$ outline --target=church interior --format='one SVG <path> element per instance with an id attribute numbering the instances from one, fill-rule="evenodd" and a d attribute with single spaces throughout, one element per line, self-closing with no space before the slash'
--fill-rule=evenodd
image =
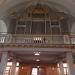
<path id="1" fill-rule="evenodd" d="M 0 75 L 75 75 L 75 1 L 73 0 L 34 0 L 0 0 Z"/>

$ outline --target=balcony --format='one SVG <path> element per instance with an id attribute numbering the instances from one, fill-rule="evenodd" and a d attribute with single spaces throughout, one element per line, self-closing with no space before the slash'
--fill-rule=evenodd
<path id="1" fill-rule="evenodd" d="M 12 34 L 0 33 L 0 47 L 24 47 L 28 48 L 29 47 L 33 47 L 38 48 L 36 47 L 42 48 L 46 48 L 44 47 L 49 48 L 75 48 L 74 44 L 75 46 L 75 35 L 32 35 L 28 34 L 30 35 L 25 34 L 27 35 L 23 34 Z"/>

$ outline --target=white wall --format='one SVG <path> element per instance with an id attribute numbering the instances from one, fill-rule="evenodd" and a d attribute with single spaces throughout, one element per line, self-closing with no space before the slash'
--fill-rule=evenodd
<path id="1" fill-rule="evenodd" d="M 71 35 L 73 35 L 71 39 L 73 45 L 74 43 L 75 45 L 75 23 L 73 23 L 71 30 Z"/>
<path id="2" fill-rule="evenodd" d="M 4 32 L 7 33 L 7 28 L 5 22 L 2 20 L 0 20 L 0 32 Z"/>
<path id="3" fill-rule="evenodd" d="M 5 22 L 2 20 L 0 20 L 0 38 L 0 43 L 4 43 L 4 41 L 5 37 L 1 35 L 2 34 L 6 34 L 7 32 L 7 28 Z"/>

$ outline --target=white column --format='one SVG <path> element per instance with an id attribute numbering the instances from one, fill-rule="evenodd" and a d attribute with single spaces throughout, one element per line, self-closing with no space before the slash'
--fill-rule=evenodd
<path id="1" fill-rule="evenodd" d="M 13 59 L 12 64 L 11 70 L 11 74 L 9 75 L 15 75 L 16 73 L 16 59 Z"/>
<path id="2" fill-rule="evenodd" d="M 0 66 L 0 75 L 4 75 L 7 64 L 8 60 L 8 52 L 3 52 L 2 55 Z"/>
<path id="3" fill-rule="evenodd" d="M 64 71 L 63 62 L 59 62 L 60 74 L 60 75 L 64 75 Z"/>
<path id="4" fill-rule="evenodd" d="M 75 72 L 73 64 L 73 59 L 71 51 L 70 53 L 69 51 L 66 55 L 67 64 L 68 68 L 68 75 L 75 75 Z"/>

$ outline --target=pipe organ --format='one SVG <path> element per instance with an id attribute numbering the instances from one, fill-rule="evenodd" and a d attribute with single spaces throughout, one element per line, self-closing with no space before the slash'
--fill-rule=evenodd
<path id="1" fill-rule="evenodd" d="M 66 34 L 67 33 L 68 34 L 69 33 L 68 26 L 66 18 L 66 15 L 62 12 L 58 12 L 54 10 L 53 10 L 47 6 L 41 5 L 42 4 L 38 4 L 35 6 L 31 6 L 27 8 L 22 12 L 14 13 L 12 13 L 13 16 L 10 17 L 12 17 L 11 22 L 14 18 L 15 22 L 14 21 L 15 25 L 14 27 L 16 27 L 12 29 L 15 29 L 11 31 L 12 33 L 12 31 L 17 34 L 51 34 L 49 35 L 56 34 Z M 15 14 L 17 15 L 15 16 L 14 14 Z M 13 24 L 12 21 L 11 23 Z"/>

